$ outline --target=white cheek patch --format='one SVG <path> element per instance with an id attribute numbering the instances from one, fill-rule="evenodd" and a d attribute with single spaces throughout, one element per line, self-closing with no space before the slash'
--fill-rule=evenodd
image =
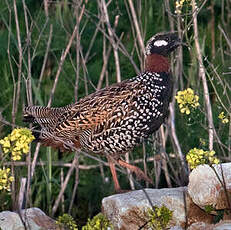
<path id="1" fill-rule="evenodd" d="M 154 46 L 161 47 L 159 46 L 164 46 L 169 45 L 167 44 L 169 43 L 164 40 L 158 40 L 154 42 Z"/>

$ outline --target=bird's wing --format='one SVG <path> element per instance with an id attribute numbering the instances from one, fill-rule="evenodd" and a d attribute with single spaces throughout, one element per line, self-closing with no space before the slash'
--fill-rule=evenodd
<path id="1" fill-rule="evenodd" d="M 75 130 L 75 133 L 81 132 L 87 129 L 92 129 L 97 125 L 116 118 L 123 119 L 123 117 L 127 116 L 133 104 L 132 102 L 139 92 L 140 84 L 129 81 L 123 81 L 123 82 L 112 85 L 96 92 L 82 99 L 77 103 L 72 106 L 69 110 L 65 112 L 59 117 L 59 121 L 56 126 L 55 131 L 57 133 L 69 130 Z"/>

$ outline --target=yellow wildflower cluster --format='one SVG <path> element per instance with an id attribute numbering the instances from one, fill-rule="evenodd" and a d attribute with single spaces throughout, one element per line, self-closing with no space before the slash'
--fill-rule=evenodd
<path id="1" fill-rule="evenodd" d="M 199 106 L 199 98 L 198 96 L 194 94 L 194 90 L 190 89 L 192 88 L 187 88 L 186 90 L 180 91 L 177 92 L 177 96 L 175 96 L 176 99 L 180 109 L 181 114 L 182 113 L 186 113 L 187 115 L 190 114 L 190 109 L 193 108 L 197 108 L 195 107 Z"/>
<path id="2" fill-rule="evenodd" d="M 176 0 L 175 5 L 175 9 L 176 7 L 175 13 L 180 14 L 183 6 L 185 2 L 188 2 L 190 0 Z"/>
<path id="3" fill-rule="evenodd" d="M 170 223 L 168 222 L 172 219 L 173 211 L 170 210 L 165 206 L 164 205 L 160 207 L 156 206 L 154 206 L 155 212 L 153 209 L 149 208 L 147 211 L 147 215 L 149 219 L 148 224 L 148 226 L 149 228 L 159 230 L 166 229 L 168 224 Z"/>
<path id="4" fill-rule="evenodd" d="M 228 120 L 227 116 L 224 115 L 224 112 L 221 112 L 218 116 L 218 117 L 221 121 L 224 125 L 225 124 L 229 122 L 229 118 Z"/>
<path id="5" fill-rule="evenodd" d="M 64 227 L 64 229 L 77 230 L 78 230 L 77 224 L 76 223 L 71 215 L 67 214 L 63 214 L 62 216 L 59 216 L 57 221 L 55 222 L 62 227 Z"/>
<path id="6" fill-rule="evenodd" d="M 186 156 L 186 158 L 189 164 L 191 169 L 195 168 L 199 165 L 204 164 L 217 164 L 219 163 L 219 159 L 214 156 L 215 155 L 215 151 L 205 151 L 202 149 L 201 149 L 194 148 L 190 150 Z"/>
<path id="7" fill-rule="evenodd" d="M 29 152 L 29 145 L 34 139 L 34 137 L 29 129 L 25 128 L 16 128 L 18 129 L 14 129 L 8 136 L 3 139 L 0 140 L 0 144 L 2 145 L 3 151 L 6 154 L 10 153 L 12 154 L 11 156 L 12 160 L 16 161 L 17 160 L 21 160 L 22 155 L 23 153 L 26 154 Z"/>
<path id="8" fill-rule="evenodd" d="M 98 214 L 91 219 L 88 219 L 87 224 L 81 228 L 83 229 L 81 230 L 106 230 L 110 229 L 113 230 L 113 226 L 112 226 L 107 218 L 101 213 Z"/>
<path id="9" fill-rule="evenodd" d="M 10 191 L 10 187 L 11 183 L 14 179 L 14 177 L 10 176 L 10 168 L 2 168 L 4 169 L 0 169 L 0 190 L 5 190 Z"/>

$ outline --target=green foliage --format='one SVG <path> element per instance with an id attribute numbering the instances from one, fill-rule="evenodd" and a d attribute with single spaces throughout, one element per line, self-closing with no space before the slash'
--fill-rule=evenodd
<path id="1" fill-rule="evenodd" d="M 162 205 L 161 207 L 155 206 L 152 208 L 154 209 L 150 208 L 146 211 L 146 215 L 148 216 L 148 226 L 152 229 L 161 230 L 166 228 L 169 223 L 170 220 L 172 219 L 173 211 L 169 210 L 166 206 Z"/>
<path id="2" fill-rule="evenodd" d="M 91 219 L 88 219 L 87 224 L 81 228 L 83 229 L 81 230 L 109 230 L 107 229 L 113 230 L 113 226 L 112 226 L 107 218 L 101 213 L 98 214 Z"/>
<path id="3" fill-rule="evenodd" d="M 211 205 L 206 205 L 204 208 L 206 213 L 210 214 L 212 211 L 215 211 L 214 207 Z"/>
<path id="4" fill-rule="evenodd" d="M 69 230 L 78 230 L 77 225 L 73 218 L 73 217 L 68 214 L 64 213 L 66 214 L 64 214 L 61 216 L 59 216 L 57 221 L 55 222 L 63 228 Z"/>

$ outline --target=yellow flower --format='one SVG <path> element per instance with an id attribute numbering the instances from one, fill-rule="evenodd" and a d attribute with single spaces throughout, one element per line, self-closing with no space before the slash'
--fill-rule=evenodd
<path id="1" fill-rule="evenodd" d="M 190 88 L 187 89 L 182 91 L 178 91 L 177 94 L 178 95 L 174 97 L 176 98 L 181 113 L 184 113 L 188 115 L 191 113 L 191 109 L 195 108 L 199 106 L 199 96 L 195 95 L 193 90 Z"/>
<path id="2" fill-rule="evenodd" d="M 12 182 L 13 180 L 14 182 L 14 178 L 11 176 L 10 175 L 10 168 L 3 168 L 1 169 L 0 170 L 0 190 L 5 190 L 10 191 L 10 186 Z"/>
<path id="3" fill-rule="evenodd" d="M 1 140 L 0 139 L 0 144 L 2 145 L 4 154 L 8 154 L 10 151 L 12 155 L 11 156 L 12 160 L 20 160 L 22 156 L 22 154 L 27 154 L 29 151 L 29 145 L 34 139 L 34 137 L 29 129 L 23 128 L 15 128 L 8 136 Z"/>
<path id="4" fill-rule="evenodd" d="M 180 14 L 183 6 L 186 1 L 190 1 L 188 0 L 176 0 L 175 5 L 175 9 L 176 7 L 175 13 Z"/>
<path id="5" fill-rule="evenodd" d="M 215 155 L 215 151 L 213 150 L 209 151 L 205 151 L 202 149 L 200 149 L 194 148 L 190 150 L 186 156 L 186 160 L 187 160 L 189 164 L 191 169 L 195 168 L 199 165 L 204 164 L 217 164 L 219 163 L 219 159 L 214 156 Z"/>
<path id="6" fill-rule="evenodd" d="M 218 116 L 218 117 L 221 121 L 224 125 L 225 124 L 229 122 L 229 118 L 228 120 L 227 116 L 225 116 L 224 112 L 221 112 Z"/>

